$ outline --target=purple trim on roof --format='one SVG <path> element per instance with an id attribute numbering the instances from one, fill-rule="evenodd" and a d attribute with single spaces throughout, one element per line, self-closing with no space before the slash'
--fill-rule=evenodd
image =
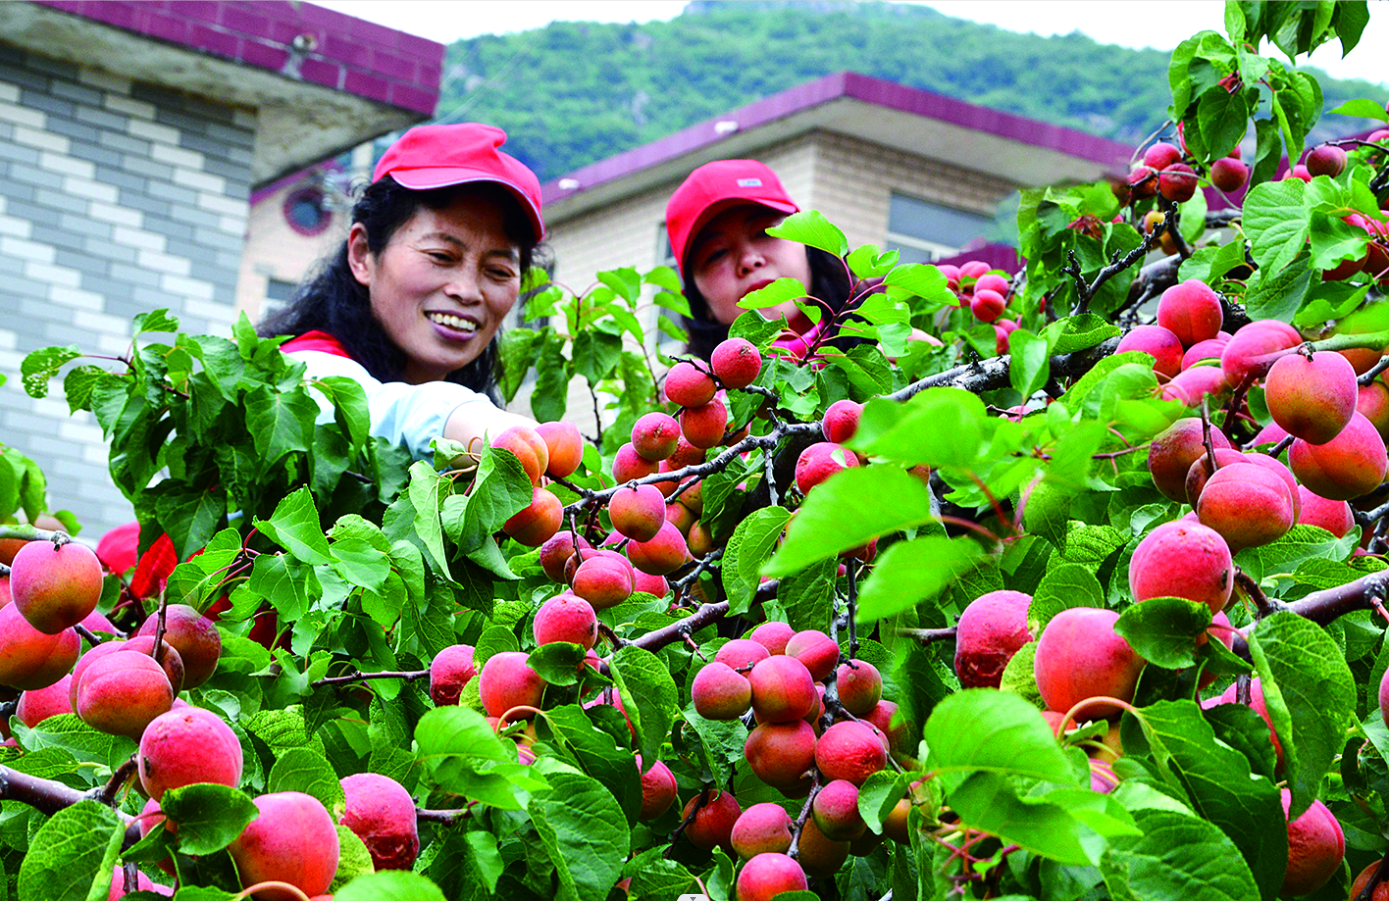
<path id="1" fill-rule="evenodd" d="M 293 172 L 271 182 L 265 184 L 252 191 L 249 198 L 249 205 L 253 207 L 281 189 L 293 183 L 304 180 L 316 172 L 342 173 L 344 169 L 337 158 L 330 158 L 321 163 Z"/>
<path id="2" fill-rule="evenodd" d="M 317 46 L 303 55 L 299 78 L 429 116 L 437 105 L 445 45 L 323 8 L 287 0 L 90 0 L 33 0 L 40 5 L 257 68 L 278 72 L 291 57 L 293 40 L 300 35 L 312 36 Z"/>
<path id="3" fill-rule="evenodd" d="M 853 72 L 840 72 L 797 86 L 677 132 L 666 137 L 570 172 L 542 186 L 544 201 L 548 203 L 709 146 L 729 136 L 715 132 L 715 122 L 732 119 L 738 123 L 738 132 L 745 132 L 838 98 L 849 98 L 1013 140 L 1118 168 L 1131 154 L 1133 147 L 1094 135 L 946 97 L 936 93 Z M 579 181 L 579 189 L 562 191 L 558 185 L 563 178 Z"/>

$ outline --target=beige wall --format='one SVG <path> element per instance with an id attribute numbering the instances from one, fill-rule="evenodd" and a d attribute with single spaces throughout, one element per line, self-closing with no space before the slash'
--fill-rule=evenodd
<path id="1" fill-rule="evenodd" d="M 306 236 L 292 229 L 283 215 L 282 208 L 286 196 L 311 181 L 306 174 L 303 180 L 290 183 L 253 206 L 249 216 L 245 249 L 242 258 L 236 296 L 237 313 L 244 311 L 254 323 L 260 319 L 266 299 L 269 280 L 274 279 L 297 284 L 319 258 L 329 252 L 345 237 L 350 220 L 350 211 L 333 209 L 331 225 L 318 236 Z"/>

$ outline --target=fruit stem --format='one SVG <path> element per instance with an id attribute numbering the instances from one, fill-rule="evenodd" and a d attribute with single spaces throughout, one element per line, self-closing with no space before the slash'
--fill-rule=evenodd
<path id="1" fill-rule="evenodd" d="M 525 711 L 535 715 L 539 715 L 543 717 L 544 713 L 536 707 L 528 705 L 517 705 L 505 711 L 498 719 L 497 723 L 494 728 L 494 733 L 499 735 L 502 730 L 508 725 L 508 719 L 511 715 L 520 711 Z"/>
<path id="2" fill-rule="evenodd" d="M 1099 704 L 1106 704 L 1119 707 L 1129 712 L 1142 721 L 1142 716 L 1139 710 L 1129 703 L 1120 699 L 1106 696 L 1095 696 L 1079 701 L 1068 710 L 1055 731 L 1057 735 L 1064 735 L 1068 726 L 1075 721 L 1076 714 L 1088 707 Z"/>
<path id="3" fill-rule="evenodd" d="M 276 889 L 290 893 L 297 899 L 304 901 L 312 901 L 298 886 L 281 881 L 264 881 L 246 888 L 232 897 L 232 901 L 242 901 L 260 891 L 268 889 Z"/>

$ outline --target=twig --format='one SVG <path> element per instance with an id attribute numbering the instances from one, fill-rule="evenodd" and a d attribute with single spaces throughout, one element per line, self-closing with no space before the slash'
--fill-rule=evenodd
<path id="1" fill-rule="evenodd" d="M 975 393 L 1009 386 L 1010 356 L 1003 356 L 959 366 L 921 379 L 882 398 L 887 400 L 904 401 L 927 389 L 938 387 L 958 387 Z M 1104 358 L 1114 353 L 1120 338 L 1109 338 L 1100 344 L 1087 350 L 1051 357 L 1050 364 L 1052 375 L 1063 378 L 1073 378 L 1084 374 Z"/>
<path id="2" fill-rule="evenodd" d="M 417 808 L 416 813 L 417 820 L 436 823 L 445 826 L 450 826 L 465 818 L 470 817 L 472 806 L 478 802 L 472 801 L 466 808 L 445 810 Z"/>
<path id="3" fill-rule="evenodd" d="M 1274 613 L 1286 611 L 1289 607 L 1284 602 L 1268 598 L 1256 582 L 1243 571 L 1236 571 L 1234 582 L 1242 589 L 1255 605 L 1256 611 L 1255 619 L 1258 620 Z"/>
<path id="4" fill-rule="evenodd" d="M 116 796 L 122 787 L 126 785 L 137 770 L 137 757 L 133 754 L 116 769 L 104 786 L 89 796 L 107 806 L 115 807 L 116 802 Z"/>
<path id="5" fill-rule="evenodd" d="M 349 673 L 344 675 L 324 678 L 310 683 L 311 687 L 345 684 L 360 681 L 391 678 L 398 679 L 408 682 L 428 677 L 430 673 L 428 669 L 416 671 L 389 671 L 363 672 L 355 668 Z"/>
<path id="6" fill-rule="evenodd" d="M 786 853 L 793 859 L 797 859 L 799 851 L 799 841 L 806 822 L 811 812 L 813 803 L 821 788 L 818 769 L 813 766 L 810 771 L 812 776 L 812 786 L 801 811 L 793 825 L 793 835 L 791 843 Z"/>
<path id="7" fill-rule="evenodd" d="M 1389 368 L 1389 355 L 1384 355 L 1368 370 L 1357 377 L 1357 382 L 1359 386 L 1364 387 L 1369 386 L 1379 374 Z"/>
<path id="8" fill-rule="evenodd" d="M 920 629 L 904 628 L 897 631 L 897 635 L 916 639 L 923 646 L 936 641 L 947 640 L 954 640 L 957 633 L 957 627 L 934 629 Z"/>

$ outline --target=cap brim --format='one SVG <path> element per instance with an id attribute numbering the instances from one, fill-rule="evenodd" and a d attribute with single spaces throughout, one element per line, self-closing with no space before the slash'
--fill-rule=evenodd
<path id="1" fill-rule="evenodd" d="M 686 263 L 684 257 L 688 255 L 695 239 L 712 218 L 726 209 L 747 204 L 762 206 L 787 215 L 799 212 L 799 207 L 794 204 L 770 199 L 755 199 L 743 197 L 734 197 L 716 200 L 699 213 L 686 235 L 685 245 L 680 258 L 677 258 L 677 267 L 683 276 Z"/>
<path id="2" fill-rule="evenodd" d="M 401 171 L 392 171 L 388 173 L 397 183 L 411 190 L 431 190 L 471 183 L 489 182 L 503 187 L 519 201 L 533 229 L 537 243 L 545 238 L 545 229 L 540 210 L 517 184 L 497 177 L 494 173 L 454 168 L 432 168 Z"/>

